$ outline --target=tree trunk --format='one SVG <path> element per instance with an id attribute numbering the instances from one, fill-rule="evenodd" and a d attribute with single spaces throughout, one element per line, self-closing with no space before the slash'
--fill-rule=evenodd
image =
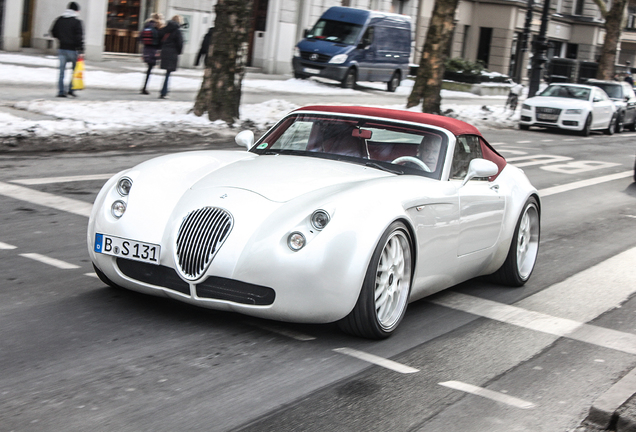
<path id="1" fill-rule="evenodd" d="M 423 100 L 422 112 L 439 114 L 441 101 L 440 93 L 445 69 L 446 51 L 455 26 L 454 19 L 455 12 L 458 5 L 458 0 L 436 0 L 422 53 L 414 86 L 407 102 L 407 108 L 415 106 Z"/>
<path id="2" fill-rule="evenodd" d="M 605 28 L 606 34 L 599 61 L 599 65 L 597 73 L 597 79 L 609 80 L 613 78 L 615 73 L 616 51 L 620 37 L 625 6 L 627 0 L 613 0 L 611 9 L 607 12 L 595 1 L 600 9 L 602 14 L 605 19 Z"/>
<path id="3" fill-rule="evenodd" d="M 239 116 L 242 80 L 245 72 L 245 64 L 247 52 L 249 26 L 252 12 L 252 0 L 218 0 L 215 7 L 215 33 L 210 45 L 206 61 L 202 85 L 197 95 L 193 111 L 195 115 L 200 116 L 207 112 L 211 121 L 222 120 L 231 125 Z"/>

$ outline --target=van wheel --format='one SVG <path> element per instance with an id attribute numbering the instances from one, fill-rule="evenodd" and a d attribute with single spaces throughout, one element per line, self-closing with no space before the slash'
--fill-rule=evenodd
<path id="1" fill-rule="evenodd" d="M 294 72 L 294 78 L 299 79 L 303 79 L 303 80 L 308 78 L 308 75 L 302 74 L 303 73 Z"/>
<path id="2" fill-rule="evenodd" d="M 351 68 L 347 71 L 347 72 L 344 78 L 341 83 L 341 87 L 351 89 L 355 88 L 357 78 L 355 69 Z"/>
<path id="3" fill-rule="evenodd" d="M 401 81 L 400 78 L 400 73 L 396 70 L 391 77 L 391 78 L 387 83 L 387 90 L 390 92 L 395 92 Z"/>

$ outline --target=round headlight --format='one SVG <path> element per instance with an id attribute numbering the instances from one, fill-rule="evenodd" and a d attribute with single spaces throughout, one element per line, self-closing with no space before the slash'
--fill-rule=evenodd
<path id="1" fill-rule="evenodd" d="M 294 232 L 289 235 L 288 240 L 288 245 L 292 251 L 297 251 L 303 248 L 306 242 L 305 238 L 303 234 L 299 232 Z"/>
<path id="2" fill-rule="evenodd" d="M 130 192 L 131 186 L 132 188 L 132 181 L 131 179 L 127 177 L 123 177 L 118 181 L 117 186 L 117 190 L 119 194 L 123 196 L 127 196 Z"/>
<path id="3" fill-rule="evenodd" d="M 126 210 L 126 204 L 124 201 L 118 200 L 112 204 L 111 209 L 112 215 L 116 218 L 121 218 L 125 212 Z"/>
<path id="4" fill-rule="evenodd" d="M 317 210 L 312 214 L 311 219 L 311 225 L 317 230 L 321 230 L 326 227 L 330 220 L 330 216 L 326 211 L 322 210 Z"/>

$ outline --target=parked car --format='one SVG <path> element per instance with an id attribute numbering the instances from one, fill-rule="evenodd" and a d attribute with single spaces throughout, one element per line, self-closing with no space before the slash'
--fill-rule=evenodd
<path id="1" fill-rule="evenodd" d="M 617 108 L 602 89 L 594 86 L 562 83 L 550 85 L 535 97 L 526 99 L 522 105 L 519 125 L 520 129 L 527 130 L 532 126 L 548 128 L 557 128 L 579 132 L 584 136 L 588 136 L 592 130 L 601 130 L 610 135 L 615 132 L 617 117 Z"/>
<path id="2" fill-rule="evenodd" d="M 622 81 L 599 80 L 591 79 L 585 83 L 596 86 L 604 90 L 612 101 L 613 101 L 618 109 L 618 114 L 616 126 L 616 131 L 621 132 L 625 127 L 631 131 L 636 131 L 636 95 L 633 88 L 628 82 Z"/>
<path id="3" fill-rule="evenodd" d="M 401 82 L 408 74 L 411 45 L 411 22 L 409 17 L 404 15 L 377 12 L 346 7 L 330 7 L 320 18 L 314 26 L 296 46 L 292 62 L 295 77 L 303 79 L 314 76 L 336 80 L 341 82 L 342 87 L 353 88 L 357 81 L 372 81 L 387 82 L 387 91 L 394 92 Z"/>
<path id="4" fill-rule="evenodd" d="M 346 333 L 369 338 L 385 338 L 394 333 L 405 313 L 408 303 L 477 276 L 490 275 L 497 282 L 514 287 L 525 284 L 533 272 L 539 248 L 541 206 L 538 194 L 521 169 L 508 164 L 486 141 L 475 127 L 455 119 L 423 113 L 366 107 L 312 106 L 292 111 L 254 143 L 252 131 L 242 131 L 235 139 L 250 151 L 227 150 L 187 152 L 158 157 L 118 173 L 106 183 L 97 197 L 88 223 L 87 243 L 96 273 L 106 284 L 219 310 L 238 312 L 258 317 L 291 322 L 320 323 L 336 322 Z"/>

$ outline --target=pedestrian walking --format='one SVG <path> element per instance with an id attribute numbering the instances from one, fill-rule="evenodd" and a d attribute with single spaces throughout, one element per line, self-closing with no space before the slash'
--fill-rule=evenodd
<path id="1" fill-rule="evenodd" d="M 82 22 L 78 19 L 80 7 L 78 3 L 72 1 L 68 5 L 66 10 L 61 16 L 56 19 L 51 28 L 50 34 L 59 41 L 58 54 L 60 64 L 58 86 L 58 97 L 76 96 L 72 87 L 72 82 L 73 72 L 69 81 L 68 92 L 65 92 L 64 79 L 66 64 L 70 62 L 74 71 L 77 62 L 78 54 L 84 52 L 84 43 Z"/>
<path id="2" fill-rule="evenodd" d="M 181 15 L 175 15 L 167 22 L 166 26 L 160 29 L 161 45 L 161 61 L 160 68 L 166 71 L 164 83 L 160 95 L 161 100 L 167 98 L 168 90 L 168 86 L 170 73 L 176 71 L 178 66 L 178 56 L 182 53 L 183 43 L 183 38 L 180 28 L 183 22 Z"/>
<path id="3" fill-rule="evenodd" d="M 202 41 L 201 47 L 198 53 L 197 57 L 195 61 L 194 66 L 198 66 L 200 62 L 201 58 L 203 58 L 203 64 L 205 67 L 210 44 L 212 40 L 214 32 L 214 27 L 210 27 L 210 28 L 204 37 Z"/>
<path id="4" fill-rule="evenodd" d="M 148 94 L 150 93 L 146 90 L 150 75 L 153 68 L 156 64 L 161 43 L 160 32 L 160 28 L 164 26 L 163 19 L 163 15 L 158 13 L 153 13 L 149 19 L 144 23 L 144 27 L 139 37 L 139 38 L 143 45 L 142 57 L 147 66 L 147 70 L 145 80 L 140 94 Z"/>

